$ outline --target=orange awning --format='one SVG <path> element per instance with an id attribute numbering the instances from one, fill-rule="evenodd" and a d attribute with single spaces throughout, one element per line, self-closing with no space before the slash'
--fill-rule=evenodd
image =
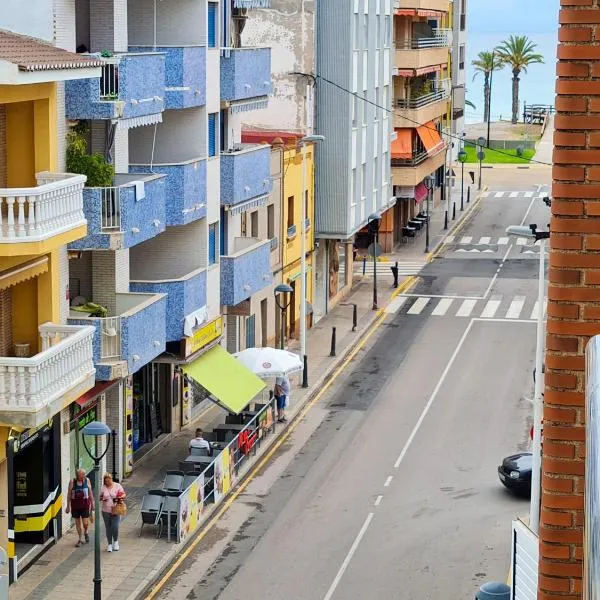
<path id="1" fill-rule="evenodd" d="M 444 143 L 440 135 L 437 130 L 434 122 L 430 120 L 430 122 L 417 128 L 417 132 L 427 152 L 431 156 L 437 154 L 439 150 L 443 147 Z"/>
<path id="2" fill-rule="evenodd" d="M 393 159 L 410 159 L 412 155 L 412 148 L 411 129 L 399 128 L 395 129 L 396 139 L 391 142 L 391 155 Z"/>
<path id="3" fill-rule="evenodd" d="M 397 16 L 415 16 L 417 12 L 416 9 L 398 9 L 393 12 Z"/>

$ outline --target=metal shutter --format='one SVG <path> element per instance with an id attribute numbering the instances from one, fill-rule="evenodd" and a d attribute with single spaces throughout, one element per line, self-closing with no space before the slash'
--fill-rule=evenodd
<path id="1" fill-rule="evenodd" d="M 217 113 L 210 113 L 208 116 L 208 152 L 210 157 L 216 156 L 216 137 Z"/>
<path id="2" fill-rule="evenodd" d="M 255 339 L 255 316 L 254 314 L 246 318 L 246 348 L 251 348 L 256 346 Z"/>
<path id="3" fill-rule="evenodd" d="M 210 224 L 209 227 L 208 251 L 209 255 L 209 265 L 216 264 L 216 224 Z"/>
<path id="4" fill-rule="evenodd" d="M 238 332 L 238 317 L 234 315 L 226 315 L 226 341 L 227 351 L 232 354 L 237 352 L 239 347 L 238 340 L 239 337 Z"/>
<path id="5" fill-rule="evenodd" d="M 217 13 L 218 4 L 214 2 L 208 2 L 208 47 L 213 48 L 217 46 L 216 42 L 217 32 L 217 19 L 218 11 Z"/>

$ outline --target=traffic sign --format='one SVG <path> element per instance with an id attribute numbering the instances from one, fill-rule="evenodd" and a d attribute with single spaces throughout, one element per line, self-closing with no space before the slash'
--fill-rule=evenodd
<path id="1" fill-rule="evenodd" d="M 382 255 L 382 245 L 378 244 L 371 243 L 368 248 L 368 255 L 371 257 L 375 256 L 375 258 L 376 258 Z"/>
<path id="2" fill-rule="evenodd" d="M 477 157 L 479 161 L 483 161 L 485 159 L 485 155 L 486 156 L 484 151 L 478 151 L 477 153 Z"/>

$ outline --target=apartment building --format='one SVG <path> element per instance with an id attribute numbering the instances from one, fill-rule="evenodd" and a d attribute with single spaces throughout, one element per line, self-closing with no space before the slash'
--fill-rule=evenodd
<path id="1" fill-rule="evenodd" d="M 467 0 L 454 0 L 452 11 L 452 53 L 451 57 L 452 105 L 452 121 L 451 132 L 453 135 L 452 158 L 456 161 L 465 130 L 466 71 L 467 29 Z"/>
<path id="2" fill-rule="evenodd" d="M 392 225 L 385 223 L 388 231 L 392 231 L 390 245 L 398 243 L 407 232 L 408 221 L 420 212 L 427 212 L 428 191 L 425 178 L 433 175 L 432 207 L 438 204 L 444 197 L 445 168 L 448 148 L 451 144 L 448 136 L 442 133 L 450 130 L 451 102 L 453 88 L 450 73 L 450 50 L 452 46 L 451 13 L 453 4 L 447 0 L 395 0 L 394 11 L 394 38 L 395 50 L 393 88 L 394 127 L 395 137 L 391 149 L 392 180 L 397 201 L 394 209 Z"/>

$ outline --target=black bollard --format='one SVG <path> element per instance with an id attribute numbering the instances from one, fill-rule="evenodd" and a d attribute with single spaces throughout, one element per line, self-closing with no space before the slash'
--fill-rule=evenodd
<path id="1" fill-rule="evenodd" d="M 363 273 L 362 271 L 363 276 L 365 276 L 366 270 L 366 264 L 367 258 L 365 255 L 363 258 Z"/>
<path id="2" fill-rule="evenodd" d="M 470 194 L 471 190 L 470 185 L 467 189 L 467 203 L 471 202 L 470 201 Z"/>
<path id="3" fill-rule="evenodd" d="M 353 304 L 353 326 L 352 330 L 353 332 L 356 331 L 357 323 L 357 304 Z"/>
<path id="4" fill-rule="evenodd" d="M 455 220 L 456 218 L 456 203 L 453 203 L 453 213 L 452 220 Z"/>
<path id="5" fill-rule="evenodd" d="M 398 287 L 398 278 L 399 272 L 398 261 L 396 261 L 394 266 L 390 267 L 393 275 L 394 280 L 393 283 L 393 287 L 396 288 Z"/>
<path id="6" fill-rule="evenodd" d="M 332 327 L 331 346 L 330 357 L 335 357 L 336 355 L 336 327 Z"/>
<path id="7" fill-rule="evenodd" d="M 308 385 L 308 359 L 307 355 L 303 355 L 303 366 L 302 383 L 302 387 L 307 389 Z"/>

